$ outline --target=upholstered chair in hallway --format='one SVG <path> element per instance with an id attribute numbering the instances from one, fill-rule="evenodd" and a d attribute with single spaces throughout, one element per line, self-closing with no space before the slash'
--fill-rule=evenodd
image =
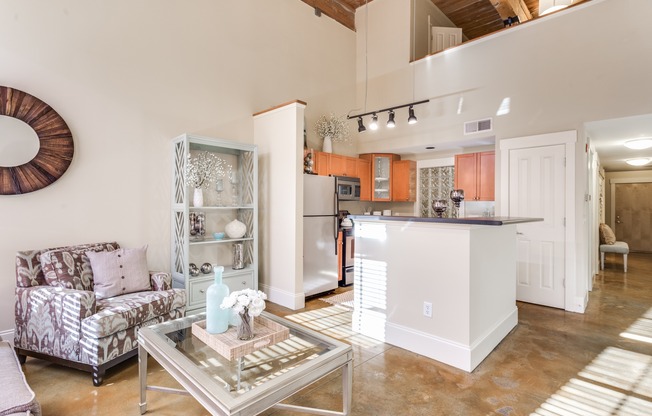
<path id="1" fill-rule="evenodd" d="M 137 330 L 142 327 L 185 316 L 186 290 L 171 288 L 171 277 L 166 273 L 154 273 L 147 270 L 145 249 L 121 249 L 117 243 L 111 242 L 17 252 L 16 258 L 15 351 L 23 363 L 28 355 L 92 373 L 94 386 L 100 386 L 107 369 L 137 354 Z"/>

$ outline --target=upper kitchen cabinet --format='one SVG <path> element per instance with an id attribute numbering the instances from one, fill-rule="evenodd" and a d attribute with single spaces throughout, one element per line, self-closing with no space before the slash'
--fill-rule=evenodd
<path id="1" fill-rule="evenodd" d="M 465 194 L 465 201 L 493 201 L 495 198 L 495 151 L 455 155 L 455 189 L 463 189 Z"/>
<path id="2" fill-rule="evenodd" d="M 400 156 L 393 154 L 361 154 L 360 158 L 371 161 L 371 201 L 392 201 L 392 184 L 393 162 L 400 160 Z"/>
<path id="3" fill-rule="evenodd" d="M 329 176 L 344 176 L 357 177 L 357 158 L 354 158 L 341 155 L 316 151 L 313 154 L 314 165 L 313 168 L 313 172 L 318 175 Z"/>
<path id="4" fill-rule="evenodd" d="M 327 176 L 329 171 L 330 155 L 329 153 L 315 151 L 313 154 L 313 160 L 314 164 L 313 168 L 313 172 L 318 175 L 322 175 Z"/>
<path id="5" fill-rule="evenodd" d="M 341 155 L 333 154 L 329 154 L 330 163 L 329 164 L 329 174 L 335 176 L 343 176 L 356 177 L 357 173 L 357 166 L 356 162 L 357 158 L 354 158 Z"/>
<path id="6" fill-rule="evenodd" d="M 416 201 L 416 162 L 411 160 L 401 160 L 393 162 L 392 183 L 392 200 L 399 202 L 412 202 Z"/>
<path id="7" fill-rule="evenodd" d="M 361 159 L 357 159 L 356 164 L 356 175 L 360 180 L 360 201 L 371 201 L 372 196 L 371 187 L 371 163 L 369 160 Z"/>

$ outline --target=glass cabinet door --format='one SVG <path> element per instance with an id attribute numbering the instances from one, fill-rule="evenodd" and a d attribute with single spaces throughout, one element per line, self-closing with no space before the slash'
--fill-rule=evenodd
<path id="1" fill-rule="evenodd" d="M 374 189 L 373 200 L 391 200 L 391 163 L 392 161 L 391 156 L 374 156 Z"/>

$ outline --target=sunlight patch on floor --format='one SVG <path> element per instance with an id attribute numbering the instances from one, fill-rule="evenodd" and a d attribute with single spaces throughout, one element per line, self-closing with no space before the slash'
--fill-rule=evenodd
<path id="1" fill-rule="evenodd" d="M 337 305 L 294 314 L 285 316 L 285 319 L 298 323 L 306 327 L 324 334 L 336 339 L 348 342 L 352 345 L 370 348 L 382 344 L 382 343 L 366 336 L 356 333 L 352 329 L 352 313 L 351 309 Z"/>
<path id="2" fill-rule="evenodd" d="M 652 414 L 652 356 L 629 351 L 614 347 L 608 347 L 578 374 L 578 378 L 572 379 L 537 409 L 532 415 L 543 416 L 569 416 L 648 415 Z"/>
<path id="3" fill-rule="evenodd" d="M 648 343 L 652 343 L 652 309 L 650 309 L 640 318 L 635 321 L 626 331 L 620 334 L 622 337 L 634 340 Z"/>

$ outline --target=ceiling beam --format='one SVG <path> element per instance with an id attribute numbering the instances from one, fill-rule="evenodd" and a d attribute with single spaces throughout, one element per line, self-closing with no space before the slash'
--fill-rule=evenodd
<path id="1" fill-rule="evenodd" d="M 346 2 L 338 0 L 301 0 L 305 3 L 338 22 L 355 32 L 355 9 L 351 8 Z"/>
<path id="2" fill-rule="evenodd" d="M 507 19 L 509 17 L 514 16 L 518 16 L 520 22 L 524 22 L 532 19 L 532 15 L 523 0 L 492 0 L 492 3 L 503 20 Z"/>

